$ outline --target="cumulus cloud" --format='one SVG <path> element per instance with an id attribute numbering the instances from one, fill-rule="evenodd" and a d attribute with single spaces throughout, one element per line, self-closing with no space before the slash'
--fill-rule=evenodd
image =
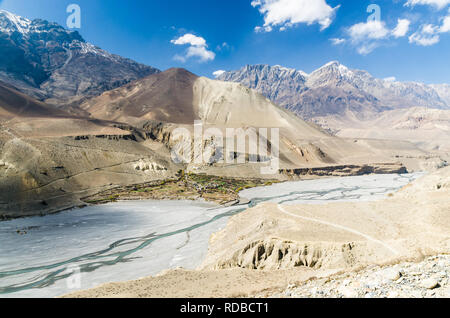
<path id="1" fill-rule="evenodd" d="M 450 10 L 449 13 L 446 17 L 442 17 L 442 22 L 441 26 L 429 24 L 422 25 L 418 31 L 417 31 L 409 37 L 409 42 L 422 46 L 431 46 L 436 44 L 440 42 L 440 38 L 441 34 L 450 32 Z"/>
<path id="2" fill-rule="evenodd" d="M 380 21 L 373 20 L 363 23 L 359 23 L 352 26 L 347 30 L 350 40 L 353 45 L 357 46 L 358 53 L 362 55 L 366 55 L 370 53 L 379 46 L 378 40 L 384 39 L 388 37 L 390 33 L 384 22 Z"/>
<path id="3" fill-rule="evenodd" d="M 407 19 L 398 19 L 398 23 L 396 28 L 392 31 L 392 35 L 396 38 L 404 37 L 408 33 L 410 26 L 411 22 Z"/>
<path id="4" fill-rule="evenodd" d="M 428 25 L 423 25 L 418 31 L 414 33 L 409 37 L 409 41 L 410 43 L 414 43 L 421 46 L 430 46 L 439 43 L 440 39 L 440 37 L 438 34 L 438 29 L 437 27 L 430 24 L 426 24 Z"/>
<path id="5" fill-rule="evenodd" d="M 356 24 L 349 28 L 348 32 L 352 41 L 356 43 L 364 40 L 371 39 L 381 39 L 385 38 L 389 35 L 389 31 L 386 27 L 384 22 L 375 20 L 373 21 L 369 21 L 365 23 L 360 23 Z"/>
<path id="6" fill-rule="evenodd" d="M 405 6 L 409 6 L 412 7 L 418 5 L 426 5 L 433 6 L 438 9 L 442 9 L 448 5 L 450 4 L 450 0 L 408 0 L 405 4 Z"/>
<path id="7" fill-rule="evenodd" d="M 177 55 L 173 58 L 176 60 L 184 63 L 190 58 L 197 58 L 201 62 L 205 62 L 214 60 L 216 55 L 215 53 L 209 50 L 205 39 L 201 37 L 188 33 L 180 37 L 171 41 L 172 44 L 177 45 L 189 45 L 184 55 Z"/>
<path id="8" fill-rule="evenodd" d="M 342 38 L 331 38 L 330 41 L 331 41 L 333 45 L 338 45 L 342 44 L 346 42 L 346 39 Z"/>
<path id="9" fill-rule="evenodd" d="M 206 49 L 206 47 L 202 46 L 198 47 L 196 46 L 192 46 L 188 48 L 187 53 L 187 58 L 194 57 L 198 57 L 202 62 L 211 61 L 215 59 L 215 53 Z"/>
<path id="10" fill-rule="evenodd" d="M 182 36 L 177 39 L 171 41 L 171 43 L 175 44 L 176 45 L 182 45 L 189 44 L 192 46 L 206 46 L 206 41 L 204 38 L 193 35 L 188 33 Z"/>
<path id="11" fill-rule="evenodd" d="M 388 28 L 385 23 L 386 22 L 375 20 L 370 20 L 366 22 L 356 24 L 348 28 L 347 31 L 350 40 L 353 45 L 357 47 L 358 54 L 367 55 L 382 44 L 384 40 L 405 37 L 409 30 L 411 22 L 407 19 L 398 19 L 397 26 L 393 29 Z"/>
<path id="12" fill-rule="evenodd" d="M 326 0 L 255 0 L 250 3 L 253 7 L 258 8 L 259 12 L 264 16 L 264 25 L 255 28 L 255 32 L 271 32 L 275 27 L 282 31 L 295 25 L 303 23 L 310 25 L 317 23 L 321 26 L 321 30 L 328 28 L 331 24 L 334 18 L 336 10 L 341 6 L 333 8 L 326 3 Z"/>
<path id="13" fill-rule="evenodd" d="M 450 12 L 449 10 L 449 15 L 444 18 L 443 21 L 442 25 L 439 30 L 442 33 L 450 32 Z"/>
<path id="14" fill-rule="evenodd" d="M 218 70 L 212 73 L 215 78 L 217 78 L 226 72 L 227 71 L 222 70 Z"/>
<path id="15" fill-rule="evenodd" d="M 371 20 L 353 25 L 346 29 L 347 36 L 346 40 L 352 44 L 357 49 L 358 53 L 365 55 L 370 53 L 375 49 L 390 40 L 397 39 L 409 36 L 408 39 L 410 43 L 422 46 L 429 46 L 434 45 L 440 42 L 441 35 L 450 31 L 450 8 L 446 17 L 441 17 L 438 24 L 422 24 L 414 33 L 410 32 L 412 23 L 409 19 L 399 18 L 395 27 L 387 27 L 384 21 L 376 20 Z M 404 5 L 412 7 L 419 5 L 427 5 L 435 7 L 437 9 L 442 9 L 450 5 L 450 0 L 407 0 Z M 338 39 L 330 39 L 334 45 L 344 43 Z"/>

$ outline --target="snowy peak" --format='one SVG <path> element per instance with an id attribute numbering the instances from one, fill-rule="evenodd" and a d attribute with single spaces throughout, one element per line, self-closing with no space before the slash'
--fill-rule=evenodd
<path id="1" fill-rule="evenodd" d="M 341 64 L 337 61 L 333 61 L 326 64 L 310 74 L 308 78 L 308 86 L 316 87 L 321 86 L 331 85 L 335 85 L 339 86 L 345 83 L 352 82 L 356 76 L 355 72 L 351 70 L 347 67 Z"/>
<path id="2" fill-rule="evenodd" d="M 18 32 L 24 34 L 29 32 L 30 26 L 32 22 L 28 19 L 21 17 L 4 10 L 0 10 L 0 31 L 2 32 L 9 33 Z"/>
<path id="3" fill-rule="evenodd" d="M 31 37 L 44 41 L 55 41 L 60 43 L 65 42 L 69 43 L 75 41 L 85 42 L 81 35 L 76 31 L 67 30 L 59 24 L 40 19 L 30 20 L 11 13 L 4 10 L 0 10 L 0 33 L 2 33 L 11 36 L 16 33 L 20 33 L 22 35 L 22 39 L 26 40 L 30 40 Z"/>
<path id="4" fill-rule="evenodd" d="M 283 67 L 278 65 L 274 66 L 260 64 L 258 65 L 247 65 L 238 71 L 234 72 L 227 72 L 218 77 L 217 80 L 236 82 L 243 84 L 243 85 L 258 91 L 271 100 L 276 101 L 285 98 L 285 93 L 287 92 L 302 93 L 305 89 L 305 84 L 308 75 L 304 72 L 289 68 Z"/>
<path id="5" fill-rule="evenodd" d="M 300 70 L 297 70 L 292 68 L 288 68 L 278 65 L 276 65 L 272 67 L 274 70 L 278 70 L 280 72 L 290 74 L 300 75 L 306 78 L 308 75 L 308 74 Z M 270 67 L 269 65 L 268 67 Z"/>
<path id="6" fill-rule="evenodd" d="M 29 20 L 6 11 L 0 10 L 0 63 L 0 80 L 11 84 L 24 93 L 39 99 L 52 99 L 51 102 L 68 101 L 75 97 L 90 96 L 98 95 L 105 91 L 121 86 L 131 81 L 159 72 L 159 70 L 110 53 L 85 41 L 77 31 L 68 30 L 59 24 L 40 19 Z"/>
<path id="7" fill-rule="evenodd" d="M 335 71 L 343 73 L 346 73 L 350 71 L 349 68 L 337 61 L 332 61 L 324 65 L 315 71 L 315 72 L 322 71 Z"/>
<path id="8" fill-rule="evenodd" d="M 248 87 L 255 89 L 276 103 L 296 113 L 305 119 L 310 119 L 318 115 L 343 115 L 349 111 L 364 114 L 390 109 L 414 107 L 426 107 L 442 109 L 450 109 L 450 85 L 428 85 L 412 82 L 406 83 L 375 78 L 368 72 L 361 70 L 351 69 L 337 61 L 332 61 L 315 70 L 310 74 L 281 66 L 255 65 L 248 65 L 237 71 L 226 72 L 218 78 L 220 80 L 238 82 Z"/>
<path id="9" fill-rule="evenodd" d="M 349 69 L 345 66 L 340 63 L 341 62 L 336 61 L 332 61 L 328 63 L 327 63 L 318 69 L 317 68 L 316 72 L 319 71 L 329 70 L 345 72 L 349 71 Z"/>
<path id="10" fill-rule="evenodd" d="M 308 75 L 307 73 L 290 68 L 283 67 L 279 65 L 271 66 L 264 64 L 260 64 L 256 65 L 247 65 L 240 70 L 235 72 L 226 72 L 219 76 L 218 80 L 229 81 L 236 81 L 231 79 L 247 78 L 251 78 L 257 81 L 271 81 L 291 79 L 296 81 L 305 82 Z"/>

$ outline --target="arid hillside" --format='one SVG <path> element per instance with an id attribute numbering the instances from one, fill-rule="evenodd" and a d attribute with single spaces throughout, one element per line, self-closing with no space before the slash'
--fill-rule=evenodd
<path id="1" fill-rule="evenodd" d="M 239 84 L 216 81 L 197 76 L 183 69 L 171 69 L 165 72 L 149 76 L 85 101 L 79 106 L 73 105 L 67 112 L 28 97 L 8 86 L 1 86 L 0 108 L 3 120 L 0 129 L 1 217 L 10 217 L 43 214 L 86 204 L 83 199 L 104 191 L 173 177 L 179 171 L 228 177 L 261 178 L 284 180 L 315 177 L 404 172 L 408 169 L 436 168 L 444 163 L 439 156 L 430 156 L 413 144 L 400 141 L 346 139 L 332 136 L 313 124 L 307 123 L 288 111 L 277 106 L 258 93 Z M 249 142 L 245 149 L 235 148 L 228 153 L 223 152 L 232 137 L 206 136 L 197 151 L 192 138 L 195 119 L 204 125 L 203 129 L 212 128 L 218 130 L 225 136 L 227 127 L 254 133 L 259 142 L 258 148 L 251 148 Z M 171 152 L 180 150 L 192 161 L 175 163 Z M 221 153 L 229 158 L 243 159 L 243 163 L 211 160 Z M 173 132 L 178 128 L 184 128 L 191 135 L 181 139 Z M 263 174 L 263 167 L 274 166 L 270 174 Z M 265 144 L 268 151 L 263 155 L 257 150 Z M 272 135 L 271 128 L 279 128 L 279 136 Z M 260 129 L 268 129 L 268 135 L 261 134 Z"/>

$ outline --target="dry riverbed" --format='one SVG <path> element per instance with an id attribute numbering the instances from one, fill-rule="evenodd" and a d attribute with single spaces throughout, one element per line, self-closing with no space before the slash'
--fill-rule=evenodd
<path id="1" fill-rule="evenodd" d="M 207 258 L 197 270 L 168 270 L 156 276 L 128 282 L 108 284 L 92 289 L 68 295 L 68 297 L 278 297 L 318 297 L 322 298 L 361 297 L 381 298 L 386 297 L 449 297 L 449 258 L 450 246 L 449 215 L 450 168 L 445 168 L 421 178 L 381 201 L 366 201 L 360 198 L 354 202 L 331 202 L 327 204 L 296 204 L 312 190 L 312 185 L 297 198 L 281 198 L 275 202 L 264 203 L 232 217 L 225 228 L 211 236 Z M 336 189 L 329 189 L 324 193 L 313 193 L 325 200 L 334 194 L 339 197 L 352 188 L 351 180 L 339 179 L 342 184 Z M 359 187 L 357 191 L 373 193 L 373 189 Z M 327 184 L 317 182 L 323 192 Z M 247 195 L 254 190 L 248 190 L 242 194 Z M 288 186 L 281 184 L 272 187 Z M 265 194 L 263 190 L 258 199 Z"/>

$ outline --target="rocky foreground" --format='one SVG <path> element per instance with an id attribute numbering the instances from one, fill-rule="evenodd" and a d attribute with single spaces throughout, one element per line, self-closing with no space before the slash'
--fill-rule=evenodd
<path id="1" fill-rule="evenodd" d="M 284 298 L 450 298 L 450 255 L 437 255 L 439 256 L 430 257 L 421 262 L 417 263 L 407 262 L 385 267 L 374 266 L 359 272 L 352 272 L 330 277 L 318 279 L 313 279 L 300 285 L 290 285 L 286 290 L 269 295 L 269 297 Z"/>

